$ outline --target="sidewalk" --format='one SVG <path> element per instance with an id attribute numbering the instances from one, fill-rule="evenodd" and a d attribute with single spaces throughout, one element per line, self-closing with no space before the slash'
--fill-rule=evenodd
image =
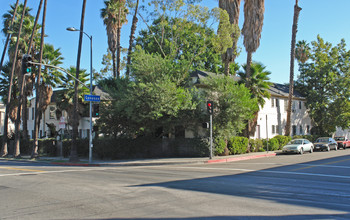
<path id="1" fill-rule="evenodd" d="M 26 161 L 34 162 L 45 163 L 56 165 L 69 166 L 154 166 L 159 165 L 192 164 L 205 164 L 234 162 L 235 161 L 249 160 L 253 159 L 276 156 L 277 152 L 256 152 L 250 153 L 237 155 L 223 156 L 216 156 L 211 159 L 209 157 L 189 158 L 170 158 L 148 159 L 141 159 L 119 160 L 93 160 L 91 164 L 86 158 L 80 159 L 80 161 L 75 163 L 69 162 L 69 158 L 51 157 L 40 157 L 39 159 L 33 160 L 25 156 L 21 159 L 5 158 L 1 158 L 1 160 Z"/>

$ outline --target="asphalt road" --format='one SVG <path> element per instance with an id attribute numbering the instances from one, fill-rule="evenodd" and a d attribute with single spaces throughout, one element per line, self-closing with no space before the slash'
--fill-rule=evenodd
<path id="1" fill-rule="evenodd" d="M 185 219 L 350 219 L 350 150 L 337 150 L 339 151 L 307 153 L 303 155 L 280 155 L 272 157 L 236 162 L 215 164 L 197 164 L 140 166 L 90 167 L 74 167 L 0 160 L 0 219 Z"/>

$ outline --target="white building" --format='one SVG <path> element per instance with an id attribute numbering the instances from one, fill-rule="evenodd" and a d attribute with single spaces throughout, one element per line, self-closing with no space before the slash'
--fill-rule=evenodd
<path id="1" fill-rule="evenodd" d="M 265 104 L 263 108 L 259 110 L 257 125 L 255 134 L 253 138 L 271 138 L 277 135 L 284 135 L 287 117 L 288 96 L 289 92 L 289 86 L 274 83 L 269 90 L 271 95 L 271 99 L 265 99 Z M 308 114 L 305 103 L 306 99 L 300 95 L 297 91 L 294 91 L 294 95 L 292 104 L 291 127 L 291 135 L 309 135 L 312 125 L 311 120 Z"/>
<path id="2" fill-rule="evenodd" d="M 5 106 L 1 101 L 0 103 L 0 135 L 3 135 L 4 131 L 4 126 L 5 110 Z M 11 120 L 9 120 L 8 125 L 8 132 L 11 133 L 9 132 L 14 132 L 15 128 L 14 130 L 14 123 L 11 122 Z"/>

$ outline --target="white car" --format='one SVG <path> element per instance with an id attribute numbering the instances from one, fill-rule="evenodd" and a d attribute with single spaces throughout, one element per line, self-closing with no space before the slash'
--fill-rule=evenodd
<path id="1" fill-rule="evenodd" d="M 295 153 L 302 154 L 307 151 L 308 152 L 312 153 L 314 148 L 313 143 L 306 139 L 293 139 L 295 140 L 291 140 L 287 145 L 283 147 L 282 152 L 285 153 Z"/>

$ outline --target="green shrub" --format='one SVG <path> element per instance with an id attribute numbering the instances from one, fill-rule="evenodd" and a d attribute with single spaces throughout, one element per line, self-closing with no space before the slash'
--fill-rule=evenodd
<path id="1" fill-rule="evenodd" d="M 260 139 L 249 139 L 250 147 L 249 152 L 260 152 L 265 151 L 264 148 L 263 141 Z"/>
<path id="2" fill-rule="evenodd" d="M 248 138 L 244 137 L 237 137 L 239 136 L 230 138 L 228 145 L 228 148 L 231 154 L 242 154 L 247 152 L 248 142 Z"/>
<path id="3" fill-rule="evenodd" d="M 215 155 L 220 155 L 224 153 L 225 151 L 226 146 L 227 148 L 227 144 L 224 137 L 217 136 L 219 137 L 216 137 L 214 141 L 215 151 Z"/>
<path id="4" fill-rule="evenodd" d="M 279 150 L 279 143 L 277 139 L 273 138 L 272 138 L 268 140 L 268 148 L 266 148 L 266 150 L 271 151 Z"/>
<path id="5" fill-rule="evenodd" d="M 279 145 L 278 150 L 281 150 L 283 147 L 284 146 L 291 140 L 291 137 L 290 136 L 278 135 L 273 138 L 277 140 Z"/>

